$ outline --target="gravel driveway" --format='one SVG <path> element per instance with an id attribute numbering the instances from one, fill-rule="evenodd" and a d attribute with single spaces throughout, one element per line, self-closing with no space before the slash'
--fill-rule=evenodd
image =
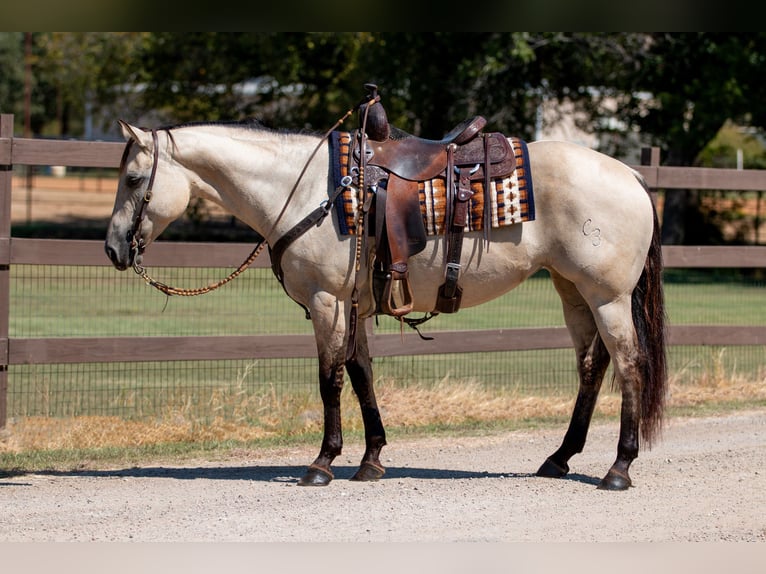
<path id="1" fill-rule="evenodd" d="M 766 408 L 713 417 L 669 419 L 662 440 L 650 451 L 642 452 L 631 468 L 634 487 L 625 492 L 602 492 L 595 486 L 615 458 L 617 423 L 594 424 L 585 451 L 571 460 L 571 474 L 565 479 L 544 479 L 533 476 L 540 463 L 560 444 L 564 427 L 508 432 L 479 437 L 391 440 L 381 457 L 389 471 L 379 483 L 349 482 L 363 449 L 358 442 L 347 444 L 335 467 L 336 480 L 327 488 L 300 488 L 295 483 L 319 447 L 239 452 L 214 462 L 202 461 L 102 470 L 39 473 L 0 478 L 0 541 L 89 541 L 412 542 L 753 541 L 766 542 Z"/>

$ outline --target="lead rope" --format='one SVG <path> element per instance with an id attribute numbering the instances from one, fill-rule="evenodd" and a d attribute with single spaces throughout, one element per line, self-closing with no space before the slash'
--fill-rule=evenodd
<path id="1" fill-rule="evenodd" d="M 226 277 L 216 282 L 200 288 L 179 288 L 168 285 L 151 277 L 141 265 L 134 263 L 133 270 L 149 285 L 157 289 L 168 296 L 195 296 L 208 293 L 228 283 L 245 271 L 255 260 L 262 251 L 266 244 L 264 239 L 262 238 L 244 262 L 234 271 Z M 299 183 L 324 140 L 364 103 L 368 101 L 366 97 L 356 106 L 348 110 L 325 134 L 320 140 L 305 164 L 295 183 L 279 216 L 275 222 L 272 230 L 285 211 Z M 147 191 L 143 199 L 132 233 L 131 241 L 136 243 L 136 248 L 143 252 L 143 248 L 136 240 L 145 208 L 152 196 L 152 191 L 158 158 L 158 142 L 156 130 L 152 130 L 154 149 L 154 162 Z M 358 271 L 360 247 L 358 245 L 356 257 Z"/>

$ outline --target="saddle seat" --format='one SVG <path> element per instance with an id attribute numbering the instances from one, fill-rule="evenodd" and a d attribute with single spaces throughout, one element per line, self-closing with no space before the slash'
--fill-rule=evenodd
<path id="1" fill-rule="evenodd" d="M 414 181 L 424 181 L 435 178 L 447 168 L 447 149 L 449 145 L 461 146 L 466 144 L 477 136 L 486 124 L 486 119 L 481 116 L 476 116 L 461 123 L 439 140 L 434 140 L 417 137 L 391 126 L 388 132 L 394 135 L 382 140 L 368 139 L 367 158 L 368 165 L 378 166 L 403 178 Z"/>

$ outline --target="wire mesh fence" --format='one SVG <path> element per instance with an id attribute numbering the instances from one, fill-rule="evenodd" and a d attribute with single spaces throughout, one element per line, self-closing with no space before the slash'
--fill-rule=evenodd
<path id="1" fill-rule="evenodd" d="M 112 268 L 94 266 L 14 265 L 11 274 L 10 336 L 14 338 L 41 337 L 74 337 L 158 336 L 192 335 L 312 334 L 311 326 L 302 309 L 287 297 L 268 269 L 250 269 L 228 286 L 198 298 L 164 297 L 131 273 L 117 273 Z M 257 409 L 258 396 L 296 394 L 318 397 L 316 360 L 305 358 L 149 362 L 136 355 L 134 362 L 10 365 L 8 375 L 8 417 L 46 416 L 59 417 L 108 415 L 129 418 L 160 417 L 177 410 L 199 417 L 227 416 L 252 417 L 242 405 Z M 375 377 L 400 384 L 432 385 L 445 380 L 474 383 L 500 391 L 535 395 L 574 393 L 577 386 L 574 353 L 569 349 L 379 357 L 374 359 Z M 686 273 L 669 276 L 665 286 L 670 324 L 761 325 L 766 321 L 766 291 L 761 279 L 740 274 Z M 450 316 L 439 316 L 423 327 L 438 342 L 439 331 L 564 325 L 558 296 L 544 271 L 497 300 Z M 680 380 L 693 380 L 714 369 L 740 374 L 757 373 L 763 368 L 764 346 L 715 347 L 679 346 L 669 348 L 671 373 Z M 220 269 L 162 268 L 153 270 L 160 278 L 178 286 L 195 286 L 220 277 Z M 401 324 L 385 316 L 376 323 L 376 333 L 398 333 Z M 407 332 L 403 342 L 417 334 Z"/>

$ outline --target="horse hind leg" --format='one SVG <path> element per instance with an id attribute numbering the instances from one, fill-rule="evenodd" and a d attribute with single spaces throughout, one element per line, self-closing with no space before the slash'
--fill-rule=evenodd
<path id="1" fill-rule="evenodd" d="M 551 456 L 546 459 L 537 472 L 537 476 L 557 478 L 565 476 L 569 471 L 568 459 L 583 451 L 593 413 L 606 369 L 611 359 L 599 335 L 593 337 L 592 343 L 584 354 L 580 354 L 578 358 L 578 369 L 580 377 L 580 384 L 577 397 L 568 428 L 561 445 Z"/>
<path id="2" fill-rule="evenodd" d="M 564 477 L 569 471 L 568 461 L 573 456 L 583 450 L 603 378 L 610 361 L 610 357 L 597 330 L 594 318 L 586 303 L 573 284 L 552 271 L 553 282 L 562 300 L 565 320 L 575 347 L 579 380 L 579 389 L 569 426 L 561 445 L 541 466 L 537 472 L 537 476 L 556 478 Z"/>
<path id="3" fill-rule="evenodd" d="M 619 437 L 616 460 L 600 483 L 598 488 L 609 490 L 626 490 L 632 483 L 629 474 L 629 467 L 639 454 L 639 434 L 649 447 L 661 430 L 667 383 L 666 341 L 664 295 L 662 287 L 662 255 L 659 222 L 654 210 L 652 236 L 643 269 L 630 295 L 624 295 L 605 305 L 597 306 L 595 317 L 601 335 L 613 361 L 615 377 L 622 394 Z"/>
<path id="4" fill-rule="evenodd" d="M 642 414 L 641 394 L 642 390 L 642 357 L 638 344 L 637 336 L 632 320 L 630 297 L 624 297 L 599 308 L 598 322 L 613 361 L 616 381 L 621 391 L 622 397 L 620 419 L 620 427 L 616 460 L 600 483 L 598 488 L 608 490 L 624 490 L 633 485 L 628 472 L 631 464 L 637 457 L 639 450 L 639 436 Z"/>
<path id="5" fill-rule="evenodd" d="M 379 459 L 382 448 L 386 443 L 385 431 L 383 426 L 374 391 L 372 363 L 369 353 L 367 341 L 367 334 L 361 322 L 357 334 L 357 350 L 354 358 L 346 362 L 346 368 L 359 403 L 365 432 L 365 451 L 358 470 L 350 480 L 357 481 L 373 481 L 378 480 L 385 474 L 385 469 Z"/>

